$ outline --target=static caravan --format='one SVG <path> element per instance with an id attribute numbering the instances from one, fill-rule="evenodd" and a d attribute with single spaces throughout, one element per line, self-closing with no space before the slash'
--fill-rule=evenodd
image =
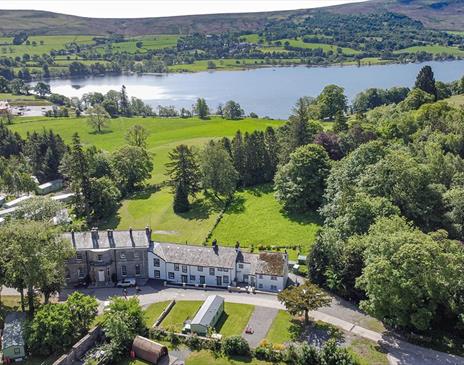
<path id="1" fill-rule="evenodd" d="M 198 311 L 193 319 L 190 324 L 191 332 L 201 336 L 207 336 L 209 328 L 213 328 L 217 323 L 224 311 L 224 298 L 220 296 L 215 295 L 213 296 L 209 296 Z"/>
<path id="2" fill-rule="evenodd" d="M 26 357 L 25 348 L 25 343 L 23 331 L 24 331 L 24 322 L 26 318 L 26 313 L 12 312 L 7 315 L 5 319 L 4 328 L 2 339 L 2 345 L 3 357 L 4 361 L 7 359 L 15 361 Z"/>

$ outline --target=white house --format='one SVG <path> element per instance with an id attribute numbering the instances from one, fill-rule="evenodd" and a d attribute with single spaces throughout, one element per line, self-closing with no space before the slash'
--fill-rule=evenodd
<path id="1" fill-rule="evenodd" d="M 177 284 L 200 285 L 219 287 L 225 287 L 243 284 L 249 285 L 260 290 L 277 292 L 285 288 L 288 276 L 288 257 L 286 253 L 272 252 L 264 252 L 256 254 L 242 252 L 239 248 L 220 247 L 215 244 L 208 247 L 154 242 L 148 253 L 148 273 L 150 278 L 157 279 Z"/>

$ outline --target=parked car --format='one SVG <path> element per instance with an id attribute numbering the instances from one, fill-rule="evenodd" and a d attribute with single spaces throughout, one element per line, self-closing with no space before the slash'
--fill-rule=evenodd
<path id="1" fill-rule="evenodd" d="M 118 287 L 124 288 L 131 287 L 135 287 L 136 285 L 136 279 L 134 278 L 124 278 L 115 285 Z"/>

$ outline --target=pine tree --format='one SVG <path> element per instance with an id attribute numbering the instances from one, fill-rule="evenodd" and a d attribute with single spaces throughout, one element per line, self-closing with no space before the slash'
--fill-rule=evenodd
<path id="1" fill-rule="evenodd" d="M 167 174 L 169 177 L 169 183 L 172 187 L 175 194 L 174 205 L 174 210 L 177 212 L 186 212 L 189 208 L 189 203 L 188 199 L 189 195 L 195 197 L 195 195 L 200 189 L 200 181 L 199 168 L 196 160 L 196 156 L 192 149 L 185 145 L 178 145 L 173 151 L 169 153 L 170 162 L 166 164 Z"/>
<path id="2" fill-rule="evenodd" d="M 415 86 L 415 87 L 420 89 L 436 97 L 437 95 L 437 90 L 436 88 L 434 74 L 431 67 L 427 65 L 422 68 L 418 74 L 416 79 Z"/>
<path id="3" fill-rule="evenodd" d="M 130 117 L 132 115 L 131 108 L 128 96 L 127 97 L 126 87 L 123 85 L 121 89 L 119 107 L 122 116 Z"/>
<path id="4" fill-rule="evenodd" d="M 265 181 L 270 182 L 272 181 L 277 170 L 278 160 L 278 149 L 279 149 L 277 137 L 275 132 L 272 127 L 267 127 L 264 136 L 264 141 L 266 152 L 265 165 L 264 169 L 265 175 Z"/>
<path id="5" fill-rule="evenodd" d="M 343 112 L 339 111 L 338 111 L 335 116 L 333 130 L 336 134 L 337 133 L 348 130 L 348 125 L 347 118 Z"/>
<path id="6" fill-rule="evenodd" d="M 233 163 L 236 170 L 239 176 L 239 180 L 238 185 L 243 186 L 244 181 L 243 181 L 245 173 L 245 155 L 243 138 L 241 132 L 237 131 L 232 141 L 231 146 L 231 154 Z"/>

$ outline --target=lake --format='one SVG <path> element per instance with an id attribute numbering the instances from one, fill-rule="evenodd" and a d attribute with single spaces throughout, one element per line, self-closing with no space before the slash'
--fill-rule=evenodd
<path id="1" fill-rule="evenodd" d="M 242 71 L 218 71 L 194 73 L 150 75 L 131 75 L 109 76 L 67 80 L 50 80 L 52 91 L 70 97 L 75 96 L 79 97 L 88 92 L 106 92 L 112 89 L 120 90 L 122 84 L 126 86 L 128 94 L 142 99 L 155 108 L 159 105 L 172 105 L 179 109 L 183 107 L 190 109 L 197 97 L 203 97 L 214 111 L 218 104 L 231 100 L 238 101 L 247 113 L 254 112 L 261 116 L 268 116 L 274 118 L 287 118 L 297 99 L 302 96 L 317 96 L 326 85 L 336 84 L 345 88 L 345 93 L 351 101 L 358 92 L 371 87 L 388 88 L 395 86 L 413 86 L 416 76 L 423 64 L 391 64 L 389 65 L 366 66 L 296 67 L 261 68 Z M 433 69 L 436 80 L 448 82 L 461 78 L 464 74 L 464 60 L 443 62 L 427 62 Z"/>

